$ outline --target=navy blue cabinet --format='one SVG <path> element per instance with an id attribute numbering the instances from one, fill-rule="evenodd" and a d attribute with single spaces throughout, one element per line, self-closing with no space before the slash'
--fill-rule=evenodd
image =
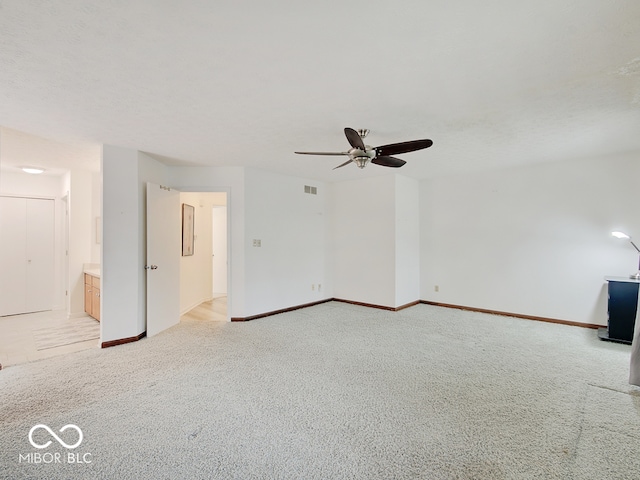
<path id="1" fill-rule="evenodd" d="M 638 307 L 638 296 L 640 284 L 638 280 L 621 277 L 604 277 L 608 284 L 608 324 L 607 328 L 602 328 L 598 330 L 598 335 L 602 340 L 606 340 L 629 344 L 631 344 L 633 339 L 635 321 Z"/>

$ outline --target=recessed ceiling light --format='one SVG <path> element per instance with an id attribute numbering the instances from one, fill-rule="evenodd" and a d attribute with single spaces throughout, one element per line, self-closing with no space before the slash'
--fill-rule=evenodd
<path id="1" fill-rule="evenodd" d="M 27 173 L 34 174 L 40 174 L 44 172 L 45 170 L 41 168 L 37 167 L 21 167 L 22 170 Z"/>

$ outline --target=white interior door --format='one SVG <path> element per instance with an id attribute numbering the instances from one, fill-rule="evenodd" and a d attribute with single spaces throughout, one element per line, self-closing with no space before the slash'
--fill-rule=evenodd
<path id="1" fill-rule="evenodd" d="M 178 323 L 180 318 L 180 282 L 181 228 L 180 199 L 179 191 L 151 183 L 147 183 L 147 262 L 146 266 L 147 292 L 146 312 L 147 316 L 147 336 L 152 336 Z"/>
<path id="2" fill-rule="evenodd" d="M 27 276 L 26 311 L 31 312 L 50 310 L 53 308 L 54 272 L 54 256 L 55 206 L 53 200 L 41 199 L 26 199 L 27 225 L 26 241 L 27 245 Z"/>

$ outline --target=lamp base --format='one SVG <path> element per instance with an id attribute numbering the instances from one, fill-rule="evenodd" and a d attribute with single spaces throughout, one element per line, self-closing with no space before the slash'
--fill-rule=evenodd
<path id="1" fill-rule="evenodd" d="M 638 272 L 630 275 L 629 278 L 637 280 L 640 280 L 640 271 Z"/>

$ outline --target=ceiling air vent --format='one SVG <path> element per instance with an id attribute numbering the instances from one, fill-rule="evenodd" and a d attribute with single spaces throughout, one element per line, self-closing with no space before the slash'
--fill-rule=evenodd
<path id="1" fill-rule="evenodd" d="M 304 188 L 305 193 L 310 194 L 317 195 L 317 187 L 316 187 L 305 185 Z"/>

